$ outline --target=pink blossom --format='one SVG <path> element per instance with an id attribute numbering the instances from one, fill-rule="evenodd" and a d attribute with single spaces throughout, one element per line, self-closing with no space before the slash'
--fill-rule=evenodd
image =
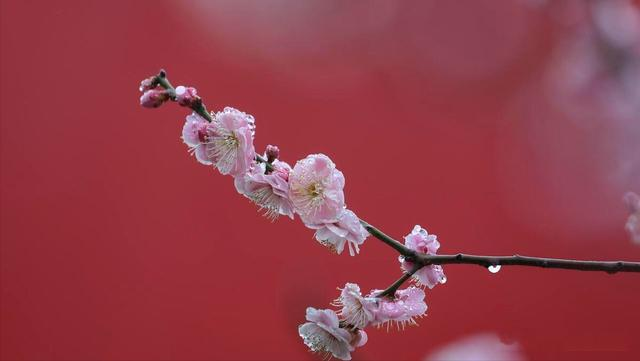
<path id="1" fill-rule="evenodd" d="M 625 227 L 632 241 L 640 244 L 640 196 L 632 192 L 627 192 L 624 197 L 625 202 L 629 210 L 629 215 Z"/>
<path id="2" fill-rule="evenodd" d="M 337 314 L 331 310 L 318 310 L 309 306 L 306 311 L 306 318 L 308 322 L 299 326 L 299 334 L 311 351 L 334 357 L 343 360 L 351 360 L 350 352 L 365 344 L 367 340 L 367 336 L 365 332 L 361 330 L 351 332 L 341 327 Z"/>
<path id="3" fill-rule="evenodd" d="M 152 108 L 156 108 L 160 106 L 169 99 L 169 95 L 167 91 L 163 89 L 152 89 L 144 92 L 140 99 L 140 103 L 143 107 Z"/>
<path id="4" fill-rule="evenodd" d="M 272 163 L 273 169 L 272 173 L 266 174 L 266 168 L 264 164 L 254 167 L 249 173 L 235 178 L 235 186 L 239 193 L 244 195 L 258 205 L 260 209 L 264 209 L 267 217 L 274 220 L 280 215 L 285 215 L 293 219 L 293 207 L 288 197 L 289 186 L 288 179 L 291 168 L 286 162 L 276 160 Z"/>
<path id="5" fill-rule="evenodd" d="M 440 246 L 436 235 L 430 234 L 424 229 L 418 225 L 416 225 L 410 234 L 405 237 L 405 246 L 410 249 L 423 254 L 435 255 Z M 430 265 L 423 267 L 414 274 L 414 279 L 421 285 L 428 286 L 431 290 L 437 284 L 447 282 L 442 267 L 439 265 Z M 410 271 L 413 267 L 413 262 L 408 261 L 401 257 L 400 258 L 401 266 L 404 271 Z"/>
<path id="6" fill-rule="evenodd" d="M 196 113 L 192 113 L 186 117 L 186 120 L 182 132 L 182 138 L 185 144 L 189 146 L 190 153 L 195 155 L 196 159 L 201 163 L 207 165 L 213 165 L 212 161 L 207 152 L 206 146 L 209 141 L 210 134 L 213 134 L 214 129 L 213 124 L 208 122 Z"/>
<path id="7" fill-rule="evenodd" d="M 191 87 L 178 86 L 175 90 L 176 96 L 176 101 L 179 105 L 187 107 L 192 107 L 197 99 L 199 99 L 197 92 L 195 88 Z"/>
<path id="8" fill-rule="evenodd" d="M 344 320 L 347 324 L 356 328 L 362 329 L 369 325 L 376 318 L 375 313 L 378 311 L 380 299 L 375 297 L 363 297 L 361 293 L 360 288 L 357 284 L 351 283 L 347 283 L 341 291 L 340 297 L 334 301 L 333 305 L 342 308 L 338 313 Z"/>
<path id="9" fill-rule="evenodd" d="M 320 154 L 308 155 L 305 159 L 297 162 L 290 175 L 290 198 L 296 211 L 305 223 L 310 224 L 335 223 L 338 217 L 344 208 L 344 195 L 343 191 L 345 180 L 342 172 L 336 169 L 335 165 L 326 155 Z"/>
<path id="10" fill-rule="evenodd" d="M 212 123 L 214 128 L 208 138 L 206 145 L 207 153 L 207 157 L 212 160 L 214 166 L 224 175 L 229 174 L 235 177 L 243 175 L 249 171 L 254 163 L 255 155 L 255 151 L 253 143 L 253 137 L 255 130 L 255 125 L 254 118 L 250 115 L 230 107 L 225 107 L 223 111 L 215 114 L 215 118 Z"/>
<path id="11" fill-rule="evenodd" d="M 317 241 L 326 246 L 336 253 L 341 254 L 346 243 L 348 242 L 349 252 L 352 257 L 359 252 L 359 245 L 362 245 L 369 234 L 361 224 L 359 219 L 351 210 L 345 209 L 339 215 L 336 222 L 328 223 L 313 224 L 305 223 L 307 227 L 316 230 L 315 237 Z"/>
<path id="12" fill-rule="evenodd" d="M 404 328 L 406 324 L 415 325 L 416 323 L 415 319 L 423 316 L 427 310 L 427 306 L 424 300 L 425 294 L 422 289 L 413 286 L 406 289 L 396 291 L 393 298 L 385 297 L 380 297 L 379 307 L 375 313 L 375 317 L 372 323 L 378 326 L 394 323 L 399 327 Z M 370 293 L 369 297 L 374 297 L 383 291 L 375 290 Z"/>

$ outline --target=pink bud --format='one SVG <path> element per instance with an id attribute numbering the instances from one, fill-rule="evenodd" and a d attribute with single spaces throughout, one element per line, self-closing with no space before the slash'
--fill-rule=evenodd
<path id="1" fill-rule="evenodd" d="M 152 76 L 141 81 L 139 89 L 141 92 L 145 92 L 154 88 L 158 85 L 158 81 L 156 76 Z"/>
<path id="2" fill-rule="evenodd" d="M 279 149 L 277 146 L 269 145 L 266 148 L 265 152 L 267 159 L 268 162 L 271 163 L 276 160 L 279 156 Z"/>
<path id="3" fill-rule="evenodd" d="M 176 101 L 182 106 L 188 107 L 192 107 L 198 98 L 196 89 L 192 87 L 179 86 L 175 89 L 176 95 Z"/>
<path id="4" fill-rule="evenodd" d="M 169 95 L 166 90 L 158 89 L 151 89 L 153 90 L 148 90 L 142 95 L 140 99 L 140 103 L 143 107 L 152 108 L 156 108 L 160 106 L 169 99 Z"/>

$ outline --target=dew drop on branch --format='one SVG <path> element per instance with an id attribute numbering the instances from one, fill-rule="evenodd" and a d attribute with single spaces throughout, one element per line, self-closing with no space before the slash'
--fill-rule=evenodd
<path id="1" fill-rule="evenodd" d="M 489 272 L 490 272 L 494 274 L 499 272 L 501 268 L 501 265 L 492 265 L 488 267 Z"/>

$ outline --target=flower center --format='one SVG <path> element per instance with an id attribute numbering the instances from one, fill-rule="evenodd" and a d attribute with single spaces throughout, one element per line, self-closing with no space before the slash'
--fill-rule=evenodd
<path id="1" fill-rule="evenodd" d="M 231 134 L 224 136 L 224 144 L 229 147 L 234 148 L 236 148 L 237 147 L 239 142 L 237 138 L 234 133 L 231 133 Z"/>
<path id="2" fill-rule="evenodd" d="M 323 197 L 323 189 L 321 184 L 319 183 L 312 183 L 312 184 L 308 186 L 306 190 L 309 197 L 313 198 L 311 199 L 319 198 Z"/>

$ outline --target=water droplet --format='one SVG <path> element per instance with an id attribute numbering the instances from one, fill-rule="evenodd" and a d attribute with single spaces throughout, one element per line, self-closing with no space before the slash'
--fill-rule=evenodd
<path id="1" fill-rule="evenodd" d="M 492 265 L 488 267 L 489 272 L 490 272 L 494 274 L 499 272 L 501 268 L 501 265 Z"/>
<path id="2" fill-rule="evenodd" d="M 401 255 L 399 256 L 398 257 L 399 262 L 403 262 L 405 261 L 405 257 Z"/>
<path id="3" fill-rule="evenodd" d="M 445 284 L 447 281 L 447 277 L 443 275 L 440 281 L 438 282 L 441 284 Z"/>

